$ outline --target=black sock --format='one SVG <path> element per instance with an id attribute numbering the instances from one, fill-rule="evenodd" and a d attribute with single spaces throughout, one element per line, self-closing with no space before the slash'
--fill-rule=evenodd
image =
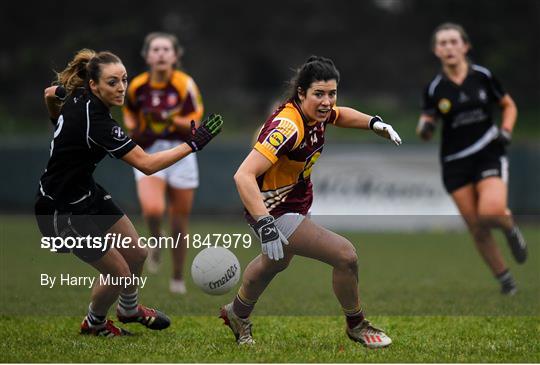
<path id="1" fill-rule="evenodd" d="M 504 229 L 502 230 L 504 234 L 508 237 L 508 236 L 512 236 L 515 235 L 517 228 L 518 227 L 514 224 L 510 229 Z"/>
<path id="2" fill-rule="evenodd" d="M 233 305 L 233 312 L 239 317 L 243 319 L 245 319 L 249 317 L 254 308 L 255 303 L 249 304 L 246 303 L 237 295 L 234 300 Z"/>
<path id="3" fill-rule="evenodd" d="M 362 309 L 361 309 L 355 313 L 347 314 L 348 313 L 345 314 L 346 318 L 347 325 L 350 329 L 354 328 L 364 321 L 365 317 L 364 313 Z"/>

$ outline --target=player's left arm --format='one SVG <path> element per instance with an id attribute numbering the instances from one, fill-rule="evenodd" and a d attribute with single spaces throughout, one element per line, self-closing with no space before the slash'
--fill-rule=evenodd
<path id="1" fill-rule="evenodd" d="M 369 129 L 369 121 L 371 120 L 372 116 L 369 115 L 348 107 L 337 107 L 339 113 L 337 118 L 333 124 L 339 127 L 344 128 Z"/>
<path id="2" fill-rule="evenodd" d="M 391 125 L 384 123 L 381 117 L 377 116 L 371 116 L 348 107 L 338 107 L 339 112 L 337 118 L 334 122 L 335 126 L 346 128 L 367 129 L 371 129 L 380 136 L 391 140 L 397 145 L 401 145 L 401 138 Z"/>
<path id="3" fill-rule="evenodd" d="M 512 98 L 509 94 L 506 94 L 500 99 L 499 104 L 502 110 L 502 114 L 501 129 L 507 131 L 511 134 L 514 128 L 517 118 L 518 112 L 516 104 Z"/>
<path id="4" fill-rule="evenodd" d="M 517 119 L 517 108 L 514 101 L 507 91 L 506 92 L 499 80 L 491 72 L 487 72 L 487 84 L 489 92 L 497 101 L 502 110 L 501 123 L 499 130 L 498 140 L 504 145 L 509 145 L 511 142 L 513 129 Z"/>

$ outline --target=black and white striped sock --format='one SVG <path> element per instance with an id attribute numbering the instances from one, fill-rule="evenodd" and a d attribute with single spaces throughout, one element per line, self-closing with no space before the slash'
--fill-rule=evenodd
<path id="1" fill-rule="evenodd" d="M 515 287 L 516 285 L 515 281 L 509 269 L 508 269 L 496 276 L 497 280 L 498 280 L 502 287 Z"/>
<path id="2" fill-rule="evenodd" d="M 106 319 L 106 315 L 101 315 L 94 312 L 92 308 L 91 302 L 88 308 L 88 312 L 86 317 L 90 326 L 93 327 L 101 327 L 105 326 Z"/>
<path id="3" fill-rule="evenodd" d="M 129 294 L 121 293 L 119 297 L 118 308 L 121 315 L 128 316 L 132 316 L 138 314 L 138 290 L 135 290 L 135 292 Z"/>

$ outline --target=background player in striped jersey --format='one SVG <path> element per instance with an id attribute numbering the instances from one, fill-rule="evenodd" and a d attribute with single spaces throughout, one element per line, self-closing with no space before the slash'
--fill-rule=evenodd
<path id="1" fill-rule="evenodd" d="M 506 156 L 506 146 L 510 143 L 517 116 L 517 109 L 512 98 L 488 69 L 471 63 L 466 56 L 471 46 L 468 35 L 459 24 L 445 23 L 436 28 L 432 37 L 432 50 L 441 63 L 442 69 L 424 90 L 422 111 L 417 130 L 422 139 L 428 140 L 432 137 L 437 121 L 442 119 L 442 141 L 440 151 L 444 186 L 455 202 L 469 229 L 479 252 L 501 285 L 502 293 L 513 295 L 516 291 L 516 285 L 490 231 L 494 227 L 502 229 L 518 264 L 525 262 L 527 255 L 526 244 L 507 206 L 507 194 L 508 164 Z M 494 105 L 502 109 L 502 119 L 500 128 L 494 124 L 493 111 Z"/>
<path id="2" fill-rule="evenodd" d="M 93 173 L 100 161 L 107 155 L 120 159 L 147 174 L 151 174 L 175 163 L 191 153 L 202 149 L 220 130 L 222 121 L 220 116 L 213 116 L 198 128 L 193 125 L 191 136 L 186 142 L 171 149 L 152 154 L 148 154 L 131 140 L 111 116 L 110 108 L 123 105 L 127 84 L 127 73 L 120 59 L 110 52 L 96 52 L 85 49 L 78 52 L 74 58 L 58 76 L 57 82 L 63 86 L 51 86 L 45 90 L 45 100 L 51 120 L 55 127 L 47 168 L 40 178 L 35 207 L 35 212 L 40 232 L 47 237 L 105 237 L 108 233 L 130 238 L 131 244 L 126 247 L 84 245 L 71 249 L 63 248 L 61 252 L 71 252 L 104 275 L 110 275 L 118 279 L 134 275 L 140 277 L 147 254 L 146 249 L 137 245 L 138 235 L 131 221 L 115 203 L 110 194 L 94 180 Z M 86 334 L 111 337 L 124 335 L 129 333 L 117 327 L 107 317 L 108 309 L 119 299 L 117 310 L 118 319 L 123 323 L 138 322 L 151 329 L 160 330 L 170 326 L 170 319 L 159 311 L 138 304 L 138 285 L 125 286 L 102 283 L 98 279 L 92 290 L 92 298 L 87 314 L 81 325 L 81 333 Z"/>
<path id="3" fill-rule="evenodd" d="M 333 266 L 333 288 L 346 316 L 346 333 L 352 339 L 370 347 L 385 347 L 392 342 L 383 331 L 372 326 L 365 318 L 359 302 L 357 254 L 354 247 L 347 239 L 320 226 L 306 217 L 312 202 L 313 195 L 310 177 L 313 166 L 321 154 L 324 145 L 325 129 L 330 125 L 347 128 L 370 129 L 399 145 L 401 141 L 397 133 L 378 116 L 373 117 L 350 108 L 336 106 L 339 72 L 329 58 L 312 56 L 298 70 L 291 84 L 290 98 L 271 115 L 262 128 L 254 148 L 241 165 L 234 177 L 242 201 L 246 209 L 246 217 L 261 241 L 263 253 L 252 260 L 244 272 L 242 285 L 234 301 L 221 309 L 221 316 L 232 330 L 239 344 L 253 344 L 249 317 L 256 302 L 275 275 L 287 267 L 295 255 L 313 258 Z"/>
<path id="4" fill-rule="evenodd" d="M 149 71 L 136 76 L 130 84 L 127 94 L 127 102 L 124 108 L 124 122 L 134 140 L 148 152 L 152 153 L 171 148 L 182 143 L 189 131 L 191 120 L 199 121 L 203 114 L 203 106 L 200 93 L 193 79 L 185 73 L 177 69 L 183 51 L 174 35 L 155 32 L 146 36 L 141 54 L 149 66 Z M 137 184 L 138 195 L 144 216 L 152 236 L 162 235 L 161 222 L 168 202 L 168 209 L 172 235 L 186 234 L 195 191 L 199 183 L 196 155 L 192 154 L 176 164 L 151 176 L 146 176 L 136 169 L 134 171 Z M 180 247 L 172 248 L 173 270 L 170 285 L 170 292 L 184 294 L 186 289 L 183 279 L 184 263 L 187 249 L 184 242 Z M 156 272 L 160 261 L 160 252 L 159 247 L 150 250 L 146 268 L 151 272 Z"/>

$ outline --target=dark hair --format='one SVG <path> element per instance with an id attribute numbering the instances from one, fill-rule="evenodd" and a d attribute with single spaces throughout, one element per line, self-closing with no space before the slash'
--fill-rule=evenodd
<path id="1" fill-rule="evenodd" d="M 339 84 L 340 74 L 332 60 L 328 58 L 316 56 L 310 56 L 301 67 L 296 70 L 296 74 L 289 82 L 289 89 L 287 95 L 287 99 L 293 99 L 298 101 L 298 88 L 305 92 L 311 85 L 314 81 L 326 81 L 334 79 Z"/>
<path id="2" fill-rule="evenodd" d="M 81 87 L 87 87 L 90 79 L 97 83 L 101 75 L 101 66 L 105 64 L 122 63 L 119 57 L 108 51 L 104 51 L 97 53 L 93 50 L 89 49 L 82 49 L 76 53 L 72 61 L 69 62 L 65 69 L 57 74 L 56 84 L 62 85 L 66 88 L 66 92 L 69 94 L 75 89 Z"/>
<path id="3" fill-rule="evenodd" d="M 471 45 L 470 39 L 467 33 L 463 27 L 459 24 L 450 22 L 446 22 L 436 27 L 432 34 L 431 41 L 431 49 L 434 49 L 436 42 L 436 36 L 439 31 L 448 30 L 456 30 L 460 35 L 464 43 L 469 45 L 470 48 L 472 48 L 472 43 Z"/>
<path id="4" fill-rule="evenodd" d="M 171 43 L 173 47 L 175 53 L 178 58 L 182 56 L 184 51 L 180 45 L 178 39 L 174 34 L 162 32 L 152 32 L 147 35 L 144 40 L 142 49 L 141 50 L 141 56 L 146 60 L 149 51 L 150 45 L 152 41 L 158 38 L 163 38 L 168 39 Z"/>

